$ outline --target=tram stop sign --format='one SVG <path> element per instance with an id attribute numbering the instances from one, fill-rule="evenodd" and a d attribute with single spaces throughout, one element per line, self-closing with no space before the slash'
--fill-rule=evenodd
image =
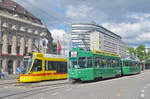
<path id="1" fill-rule="evenodd" d="M 17 72 L 21 73 L 19 72 L 21 72 L 21 68 L 19 67 L 17 67 Z"/>

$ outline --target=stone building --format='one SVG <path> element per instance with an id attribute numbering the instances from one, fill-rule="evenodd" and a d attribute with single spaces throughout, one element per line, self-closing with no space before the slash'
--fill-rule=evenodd
<path id="1" fill-rule="evenodd" d="M 46 53 L 52 53 L 52 40 L 53 40 L 50 33 L 47 28 L 41 21 L 41 20 L 36 17 L 31 13 L 29 12 L 24 8 L 22 6 L 11 0 L 0 0 L 0 70 L 4 73 L 12 74 L 16 74 L 17 72 L 16 70 L 17 66 L 22 66 L 22 63 L 23 57 L 26 53 L 36 51 L 38 50 L 34 47 L 36 46 L 41 52 Z M 48 48 L 43 48 L 40 44 L 39 39 L 40 37 L 44 37 L 48 39 Z"/>
<path id="2" fill-rule="evenodd" d="M 95 23 L 73 23 L 71 27 L 72 29 L 71 28 L 72 38 L 72 42 L 76 43 L 79 47 L 84 49 L 87 50 L 100 50 L 109 52 L 119 54 L 122 56 L 120 57 L 125 57 L 127 53 L 127 44 L 125 44 L 122 40 L 122 38 L 118 35 Z"/>

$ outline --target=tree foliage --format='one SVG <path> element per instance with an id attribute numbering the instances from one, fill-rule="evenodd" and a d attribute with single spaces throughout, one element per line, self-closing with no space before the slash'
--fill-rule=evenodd
<path id="1" fill-rule="evenodd" d="M 136 56 L 137 54 L 137 57 L 141 60 L 139 61 L 144 61 L 147 66 L 150 66 L 150 49 L 146 49 L 145 45 L 142 44 L 140 45 L 139 46 L 135 48 L 131 47 L 128 48 L 130 54 L 134 54 Z M 146 51 L 147 50 L 149 51 Z"/>
<path id="2" fill-rule="evenodd" d="M 132 47 L 128 47 L 129 52 L 130 54 L 134 54 L 135 55 L 136 54 L 136 50 Z"/>

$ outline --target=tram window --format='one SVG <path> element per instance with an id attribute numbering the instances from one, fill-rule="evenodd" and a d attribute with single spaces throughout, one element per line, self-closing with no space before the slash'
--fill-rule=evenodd
<path id="1" fill-rule="evenodd" d="M 75 68 L 77 64 L 77 61 L 71 60 L 73 61 L 69 61 L 69 68 Z"/>
<path id="2" fill-rule="evenodd" d="M 120 60 L 117 59 L 116 62 L 116 66 L 119 67 L 120 65 Z"/>
<path id="3" fill-rule="evenodd" d="M 111 63 L 112 60 L 108 58 L 107 61 L 107 66 L 110 67 L 111 67 L 112 61 Z"/>
<path id="4" fill-rule="evenodd" d="M 129 66 L 129 63 L 127 62 L 125 62 L 125 66 Z"/>
<path id="5" fill-rule="evenodd" d="M 87 67 L 92 67 L 92 57 L 87 57 Z"/>
<path id="6" fill-rule="evenodd" d="M 96 68 L 100 67 L 99 61 L 99 57 L 95 57 L 95 67 L 98 67 Z"/>
<path id="7" fill-rule="evenodd" d="M 56 62 L 52 61 L 46 61 L 45 70 L 56 70 L 55 66 L 56 68 Z"/>
<path id="8" fill-rule="evenodd" d="M 136 61 L 135 63 L 134 61 L 132 66 L 136 66 Z"/>
<path id="9" fill-rule="evenodd" d="M 117 64 L 117 60 L 114 60 L 113 58 L 112 63 L 112 67 L 115 67 Z"/>
<path id="10" fill-rule="evenodd" d="M 67 62 L 57 62 L 56 65 L 56 72 L 59 73 L 66 73 L 67 71 Z"/>
<path id="11" fill-rule="evenodd" d="M 130 66 L 132 66 L 132 62 L 128 62 L 128 66 L 132 67 Z"/>
<path id="12" fill-rule="evenodd" d="M 103 68 L 104 67 L 106 66 L 106 60 L 107 59 L 103 58 L 101 63 L 103 64 L 101 64 Z"/>
<path id="13" fill-rule="evenodd" d="M 42 71 L 42 60 L 35 59 L 32 69 L 32 71 Z"/>
<path id="14" fill-rule="evenodd" d="M 82 68 L 86 68 L 86 58 L 84 57 L 80 57 L 79 59 L 79 63 L 78 63 L 81 69 Z"/>

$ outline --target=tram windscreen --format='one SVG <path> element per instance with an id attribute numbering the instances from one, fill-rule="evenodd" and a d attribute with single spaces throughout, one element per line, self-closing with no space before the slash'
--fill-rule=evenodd
<path id="1" fill-rule="evenodd" d="M 23 74 L 26 74 L 30 69 L 34 59 L 34 55 L 31 56 L 33 57 L 27 58 L 26 57 L 23 61 Z"/>
<path id="2" fill-rule="evenodd" d="M 69 68 L 71 69 L 75 69 L 73 68 L 77 69 L 80 68 L 77 63 L 77 59 L 70 59 L 69 62 Z"/>
<path id="3" fill-rule="evenodd" d="M 86 68 L 86 58 L 85 57 L 81 57 L 77 59 L 70 59 L 69 68 L 75 69 Z"/>

